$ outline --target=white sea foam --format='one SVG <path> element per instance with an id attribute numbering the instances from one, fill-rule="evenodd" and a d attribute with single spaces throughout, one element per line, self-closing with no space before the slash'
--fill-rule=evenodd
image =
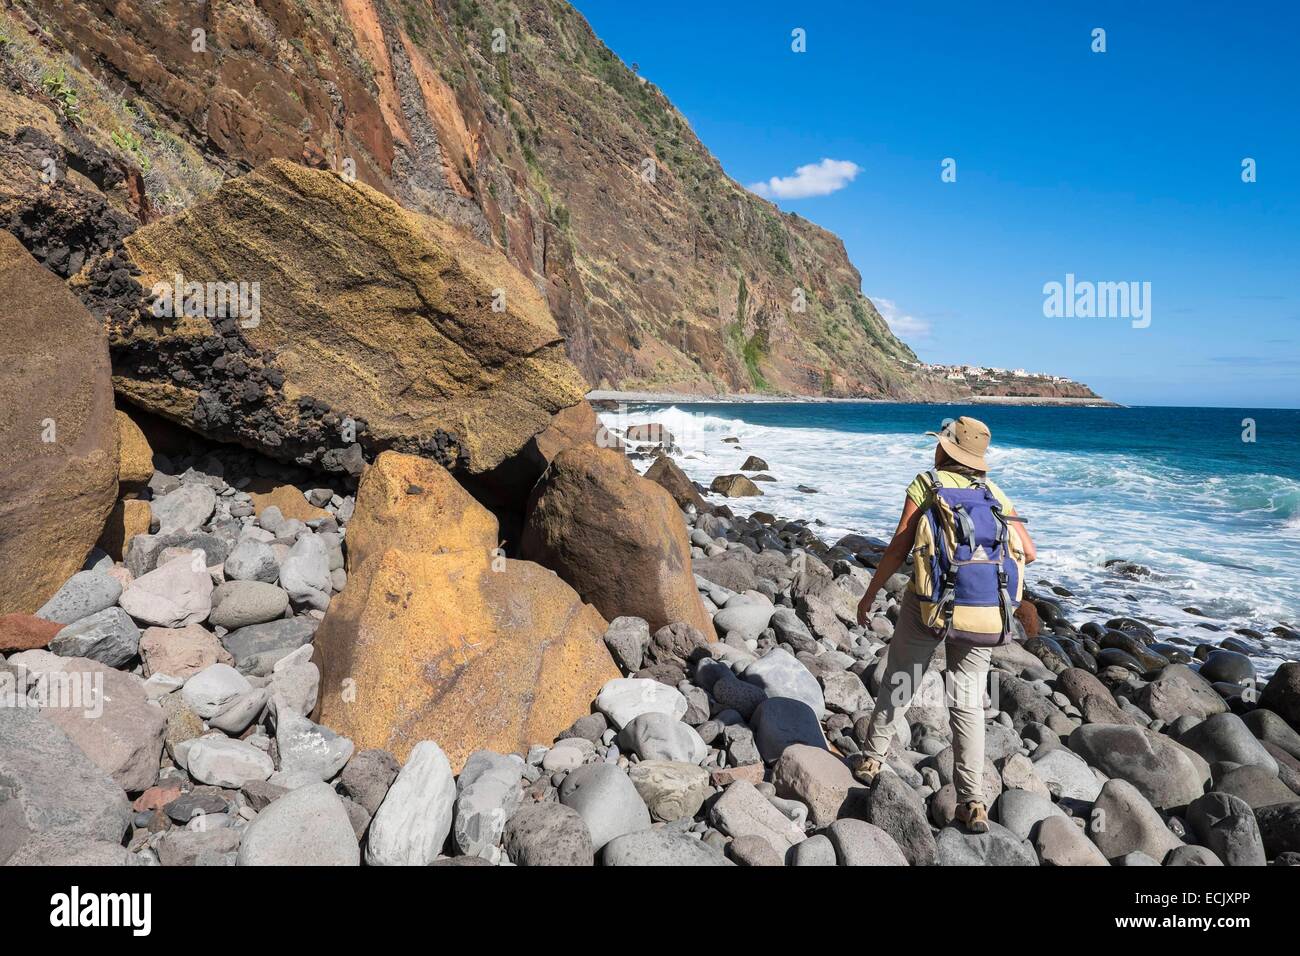
<path id="1" fill-rule="evenodd" d="M 1267 676 L 1280 660 L 1300 658 L 1300 647 L 1268 633 L 1275 624 L 1300 624 L 1300 514 L 1300 482 L 1282 476 L 1254 475 L 1199 479 L 1133 455 L 1110 453 L 1077 454 L 997 445 L 990 452 L 990 473 L 1028 521 L 1040 555 L 1027 576 L 1031 584 L 1044 579 L 1073 593 L 1062 601 L 1075 623 L 1127 614 L 1167 623 L 1158 633 L 1212 644 L 1246 626 L 1269 635 L 1259 646 L 1261 676 Z M 706 487 L 716 475 L 737 471 L 750 453 L 764 459 L 777 482 L 760 482 L 763 498 L 726 500 L 735 511 L 761 510 L 825 523 L 817 530 L 829 542 L 850 531 L 888 538 L 897 523 L 907 483 L 932 464 L 933 440 L 920 435 L 766 426 L 715 413 L 673 407 L 601 414 L 606 424 L 619 427 L 651 420 L 665 424 L 685 453 L 699 452 L 708 457 L 678 457 L 682 470 Z M 1116 557 L 1150 568 L 1151 576 L 1129 580 L 1104 566 Z M 800 483 L 819 489 L 818 495 L 798 492 Z M 1198 607 L 1207 617 L 1186 613 L 1185 607 Z M 739 437 L 739 445 L 723 442 L 724 437 Z M 1208 623 L 1223 628 L 1217 632 L 1199 626 Z"/>

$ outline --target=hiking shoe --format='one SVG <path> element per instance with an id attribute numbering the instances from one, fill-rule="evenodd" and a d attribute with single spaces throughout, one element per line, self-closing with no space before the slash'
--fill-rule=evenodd
<path id="1" fill-rule="evenodd" d="M 982 802 L 976 801 L 970 801 L 958 805 L 956 809 L 955 818 L 960 823 L 971 833 L 980 834 L 988 832 L 989 824 L 987 810 Z"/>
<path id="2" fill-rule="evenodd" d="M 858 755 L 857 759 L 852 763 L 850 768 L 854 777 L 861 783 L 870 785 L 883 768 L 882 763 L 875 758 L 863 755 Z"/>

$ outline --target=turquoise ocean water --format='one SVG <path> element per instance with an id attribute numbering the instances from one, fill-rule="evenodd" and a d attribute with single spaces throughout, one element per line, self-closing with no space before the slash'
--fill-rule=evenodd
<path id="1" fill-rule="evenodd" d="M 989 406 L 972 407 L 865 403 L 695 403 L 675 405 L 627 405 L 625 411 L 601 414 L 608 425 L 661 421 L 672 431 L 685 455 L 678 461 L 691 477 L 706 485 L 718 474 L 736 471 L 749 453 L 764 458 L 777 482 L 761 484 L 765 496 L 728 502 L 739 510 L 761 510 L 823 522 L 822 537 L 832 540 L 849 530 L 887 538 L 896 524 L 908 481 L 930 465 L 934 440 L 921 434 L 958 415 L 973 414 L 992 428 L 991 475 L 1028 519 L 1040 554 L 1028 581 L 1045 579 L 1074 593 L 1063 601 L 1074 623 L 1125 612 L 1162 622 L 1161 635 L 1214 643 L 1242 627 L 1266 633 L 1266 641 L 1252 640 L 1266 675 L 1278 660 L 1300 659 L 1298 643 L 1269 633 L 1277 624 L 1300 626 L 1300 410 L 1139 407 L 1123 408 Z M 1149 567 L 1151 576 L 1132 581 L 1104 567 L 1114 557 Z M 818 488 L 818 495 L 797 492 L 799 483 Z M 741 438 L 739 447 L 721 441 L 728 436 Z"/>

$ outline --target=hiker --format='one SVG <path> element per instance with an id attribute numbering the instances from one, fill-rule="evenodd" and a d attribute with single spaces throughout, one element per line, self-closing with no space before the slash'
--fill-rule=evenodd
<path id="1" fill-rule="evenodd" d="M 908 708 L 929 662 L 939 645 L 944 642 L 957 798 L 956 819 L 975 834 L 989 830 L 983 790 L 985 724 L 983 702 L 992 647 L 1011 640 L 1013 615 L 1021 596 L 1024 565 L 1036 559 L 1035 545 L 1008 498 L 986 475 L 990 431 L 983 422 L 964 416 L 927 435 L 937 438 L 933 469 L 918 475 L 907 488 L 903 511 L 892 540 L 884 552 L 858 608 L 858 623 L 866 624 L 877 595 L 912 552 L 914 572 L 901 603 L 876 702 L 854 775 L 867 784 L 881 771 L 896 730 L 896 721 Z"/>

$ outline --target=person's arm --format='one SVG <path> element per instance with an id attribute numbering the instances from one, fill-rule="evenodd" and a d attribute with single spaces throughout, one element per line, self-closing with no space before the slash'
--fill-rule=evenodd
<path id="1" fill-rule="evenodd" d="M 916 529 L 921 511 L 909 496 L 905 501 L 901 517 L 893 537 L 882 556 L 865 593 L 858 606 L 857 617 L 859 624 L 866 625 L 876 595 L 884 586 L 892 575 L 902 566 L 914 543 Z"/>
<path id="2" fill-rule="evenodd" d="M 1028 530 L 1026 522 L 1013 522 L 1023 548 L 1026 564 L 1032 563 L 1036 558 L 1036 547 Z M 1013 507 L 1008 513 L 1011 516 L 1016 516 L 1016 512 Z"/>

